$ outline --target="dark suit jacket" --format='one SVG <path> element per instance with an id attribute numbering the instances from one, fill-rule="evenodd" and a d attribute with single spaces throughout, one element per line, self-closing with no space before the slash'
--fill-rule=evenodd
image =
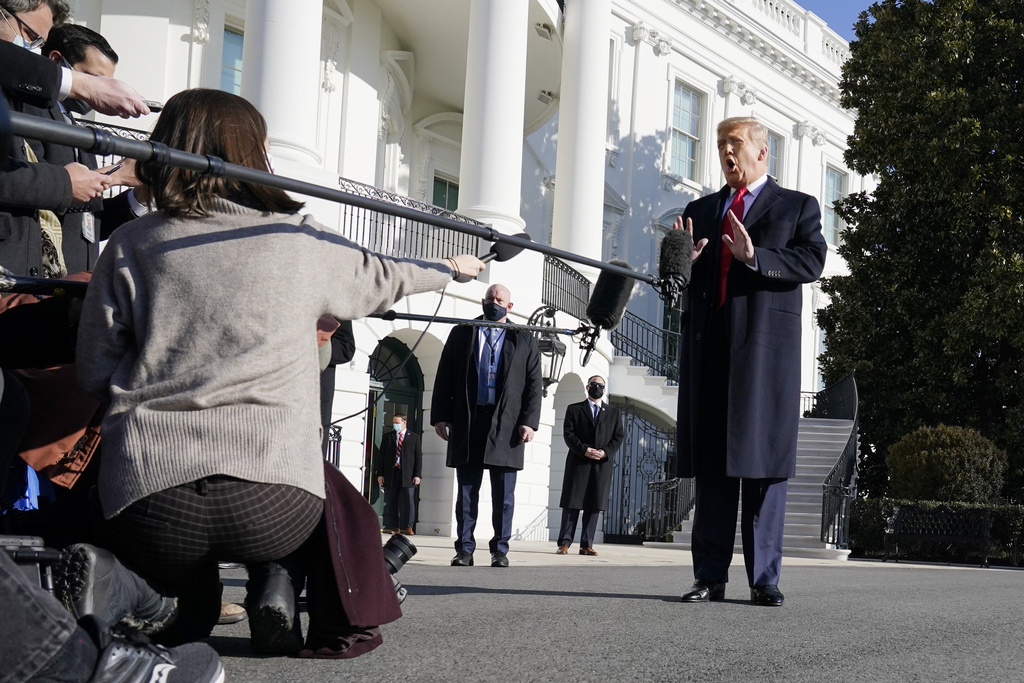
<path id="1" fill-rule="evenodd" d="M 569 449 L 566 459 L 560 507 L 570 509 L 581 509 L 591 511 L 606 510 L 612 478 L 612 462 L 625 435 L 618 408 L 603 404 L 595 426 L 590 401 L 585 401 L 567 406 L 563 424 L 563 438 Z M 585 454 L 588 447 L 606 451 L 606 457 L 600 461 L 587 458 Z"/>
<path id="2" fill-rule="evenodd" d="M 12 142 L 12 154 L 0 162 L 0 264 L 18 275 L 41 275 L 41 239 L 36 211 L 41 208 L 63 214 L 71 205 L 71 178 L 64 169 L 41 164 L 29 163 L 23 149 L 23 138 L 15 136 Z M 45 107 L 55 103 L 59 94 L 61 70 L 54 62 L 5 41 L 0 41 L 0 87 L 12 110 L 24 113 L 27 107 Z M 43 157 L 42 143 L 29 141 L 37 158 Z"/>
<path id="3" fill-rule="evenodd" d="M 802 284 L 816 281 L 823 269 L 828 248 L 821 234 L 821 214 L 815 197 L 781 188 L 770 177 L 742 221 L 755 247 L 757 271 L 735 261 L 728 270 L 726 306 L 723 310 L 729 325 L 729 369 L 707 367 L 705 345 L 713 312 L 719 260 L 721 223 L 729 188 L 689 203 L 683 217 L 693 219 L 695 243 L 704 237 L 710 241 L 694 264 L 680 349 L 679 405 L 677 418 L 678 474 L 687 478 L 700 470 L 701 454 L 696 447 L 698 393 L 702 372 L 718 373 L 727 385 L 728 397 L 726 451 L 726 475 L 734 477 L 761 478 L 788 478 L 794 476 L 799 409 Z"/>
<path id="4" fill-rule="evenodd" d="M 397 445 L 397 434 L 393 430 L 383 435 L 379 451 L 380 455 L 377 461 L 377 475 L 385 477 L 385 487 L 396 473 L 401 473 L 401 487 L 414 487 L 413 477 L 422 477 L 422 444 L 420 435 L 407 430 L 403 442 L 401 469 L 396 469 L 395 464 Z"/>
<path id="5" fill-rule="evenodd" d="M 496 386 L 496 407 L 483 458 L 484 466 L 508 467 L 519 470 L 524 467 L 524 445 L 519 436 L 518 427 L 524 425 L 538 430 L 543 387 L 539 350 L 535 338 L 529 333 L 508 329 L 505 334 Z M 446 466 L 455 467 L 470 463 L 468 443 L 471 414 L 476 402 L 477 378 L 476 327 L 458 326 L 451 331 L 439 360 L 431 407 L 431 425 L 443 422 L 451 424 Z"/>

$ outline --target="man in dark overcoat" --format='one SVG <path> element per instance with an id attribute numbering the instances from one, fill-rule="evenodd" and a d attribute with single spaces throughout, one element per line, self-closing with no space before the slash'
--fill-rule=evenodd
<path id="1" fill-rule="evenodd" d="M 685 603 L 723 600 L 735 537 L 737 506 L 742 483 L 741 536 L 752 603 L 778 607 L 785 600 L 779 589 L 787 480 L 795 475 L 799 411 L 802 284 L 816 281 L 823 269 L 828 248 L 822 236 L 819 204 L 813 196 L 780 188 L 768 174 L 767 129 L 755 119 L 737 117 L 720 122 L 717 137 L 719 159 L 728 185 L 719 192 L 691 202 L 674 227 L 691 231 L 694 240 L 692 277 L 681 339 L 678 417 L 678 475 L 695 478 L 695 507 L 692 546 L 695 583 L 681 598 Z"/>
<path id="2" fill-rule="evenodd" d="M 479 495 L 484 469 L 488 470 L 492 495 L 492 521 L 494 534 L 489 543 L 492 567 L 506 567 L 514 508 L 514 492 L 517 474 L 524 466 L 525 444 L 532 440 L 539 423 L 543 386 L 539 349 L 533 334 L 505 328 L 458 326 L 450 332 L 438 365 L 431 406 L 431 423 L 439 437 L 448 442 L 447 466 L 455 468 L 458 487 L 456 506 L 457 535 L 452 566 L 472 566 L 475 547 L 474 530 L 477 523 Z M 513 305 L 509 290 L 503 285 L 493 284 L 487 290 L 482 302 L 485 321 L 506 322 Z"/>
<path id="3" fill-rule="evenodd" d="M 604 377 L 596 375 L 588 379 L 586 400 L 568 406 L 563 420 L 563 438 L 569 449 L 566 459 L 560 505 L 563 511 L 558 538 L 557 554 L 567 554 L 574 537 L 581 509 L 583 513 L 583 529 L 581 533 L 579 554 L 594 556 L 598 554 L 593 547 L 599 513 L 607 508 L 612 476 L 612 462 L 624 436 L 619 410 L 602 402 L 606 387 Z"/>
<path id="4" fill-rule="evenodd" d="M 407 427 L 407 415 L 397 412 L 392 419 L 392 426 L 382 437 L 377 465 L 378 482 L 384 492 L 386 509 L 385 514 L 385 530 L 394 533 L 403 532 L 408 535 L 414 535 L 413 525 L 415 517 L 415 487 L 420 484 L 422 475 L 422 447 L 420 435 L 409 431 Z"/>

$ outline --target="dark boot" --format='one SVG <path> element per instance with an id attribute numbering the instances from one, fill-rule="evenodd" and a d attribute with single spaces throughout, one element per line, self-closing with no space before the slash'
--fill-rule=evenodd
<path id="1" fill-rule="evenodd" d="M 247 595 L 245 605 L 249 618 L 252 650 L 256 653 L 271 655 L 292 655 L 298 653 L 303 643 L 298 606 L 298 598 L 302 590 L 304 578 L 298 557 L 290 557 L 279 561 L 247 565 L 249 578 L 246 584 Z"/>
<path id="2" fill-rule="evenodd" d="M 163 595 L 141 577 L 125 567 L 110 552 L 88 544 L 74 544 L 65 550 L 55 573 L 55 594 L 76 619 L 91 615 L 109 624 L 120 623 L 148 634 L 158 633 L 172 623 L 176 616 L 176 598 Z"/>

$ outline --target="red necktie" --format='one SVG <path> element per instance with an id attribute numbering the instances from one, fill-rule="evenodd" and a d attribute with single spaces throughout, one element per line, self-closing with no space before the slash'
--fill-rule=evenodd
<path id="1" fill-rule="evenodd" d="M 404 436 L 402 433 L 399 433 L 396 446 L 396 458 L 395 465 L 396 469 L 401 467 L 401 461 L 402 447 Z"/>
<path id="2" fill-rule="evenodd" d="M 716 301 L 716 309 L 721 308 L 726 300 L 726 291 L 728 271 L 733 257 L 731 250 L 724 241 L 721 245 L 717 296 Z M 739 189 L 734 196 L 727 212 L 723 217 L 721 228 L 722 234 L 734 238 L 733 229 L 728 214 L 731 210 L 738 220 L 742 221 L 745 207 L 742 199 L 748 193 L 745 187 Z"/>

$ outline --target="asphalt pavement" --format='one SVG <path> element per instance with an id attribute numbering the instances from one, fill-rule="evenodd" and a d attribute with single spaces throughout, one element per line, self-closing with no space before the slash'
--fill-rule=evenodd
<path id="1" fill-rule="evenodd" d="M 490 568 L 486 547 L 476 552 L 477 567 L 451 568 L 452 538 L 414 536 L 419 552 L 398 575 L 409 591 L 402 619 L 383 627 L 384 645 L 364 656 L 345 661 L 257 657 L 249 650 L 247 621 L 218 627 L 208 642 L 222 655 L 228 681 L 260 682 L 355 681 L 908 681 L 1024 681 L 1024 570 L 910 563 L 784 559 L 781 587 L 787 602 L 780 608 L 751 606 L 741 558 L 736 557 L 725 603 L 681 604 L 678 595 L 693 582 L 689 553 L 675 549 L 598 545 L 599 556 L 556 555 L 554 543 L 512 543 L 508 569 Z M 225 600 L 243 601 L 245 570 L 224 570 Z"/>

